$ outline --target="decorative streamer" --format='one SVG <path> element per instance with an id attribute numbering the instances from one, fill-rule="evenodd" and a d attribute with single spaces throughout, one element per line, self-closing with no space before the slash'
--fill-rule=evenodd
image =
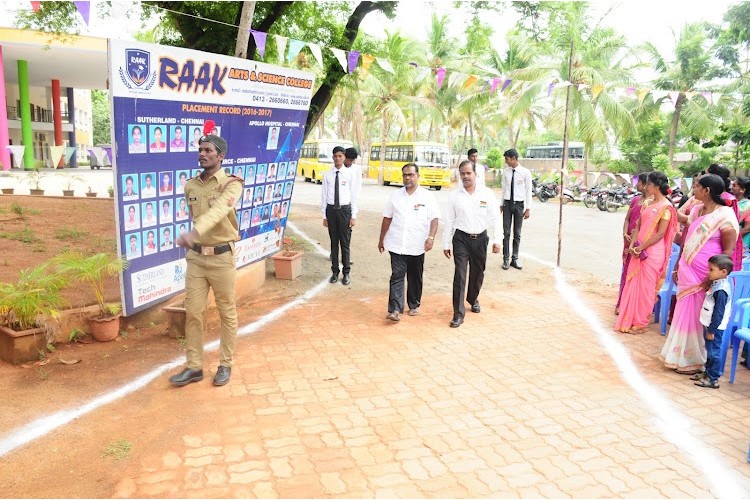
<path id="1" fill-rule="evenodd" d="M 513 80 L 511 79 L 506 79 L 503 84 L 502 89 L 501 87 L 500 93 L 506 92 L 504 91 L 509 88 Z"/>
<path id="2" fill-rule="evenodd" d="M 442 85 L 446 74 L 446 68 L 440 67 L 435 70 L 437 78 L 437 88 L 441 88 Z"/>
<path id="3" fill-rule="evenodd" d="M 679 98 L 680 92 L 676 91 L 670 91 L 668 94 L 673 103 L 674 106 L 676 107 Z"/>
<path id="4" fill-rule="evenodd" d="M 321 49 L 319 45 L 318 44 L 308 43 L 308 47 L 320 66 L 323 67 L 323 61 Z"/>
<path id="5" fill-rule="evenodd" d="M 496 90 L 499 85 L 501 79 L 496 77 L 492 79 L 492 83 L 490 89 L 490 93 L 492 93 Z"/>
<path id="6" fill-rule="evenodd" d="M 462 90 L 465 90 L 475 83 L 478 79 L 479 78 L 474 75 L 469 75 L 462 87 Z"/>
<path id="7" fill-rule="evenodd" d="M 630 183 L 631 181 L 631 175 L 626 173 L 619 173 L 621 174 L 617 174 L 622 178 L 623 178 L 626 183 Z"/>
<path id="8" fill-rule="evenodd" d="M 262 60 L 265 56 L 266 43 L 267 39 L 267 33 L 263 32 L 257 31 L 250 29 L 250 33 L 252 34 L 258 51 Z"/>
<path id="9" fill-rule="evenodd" d="M 626 94 L 627 96 L 632 98 L 636 97 L 636 88 L 634 87 L 627 87 L 626 90 Z"/>
<path id="10" fill-rule="evenodd" d="M 89 25 L 90 11 L 90 1 L 74 1 L 75 6 L 77 10 L 82 17 L 84 21 L 87 26 Z"/>
<path id="11" fill-rule="evenodd" d="M 713 93 L 704 91 L 705 92 L 701 92 L 701 96 L 703 96 L 709 104 L 713 104 L 712 94 Z"/>
<path id="12" fill-rule="evenodd" d="M 599 84 L 595 85 L 594 84 L 591 88 L 592 99 L 596 99 L 601 92 L 603 91 L 604 87 L 603 85 Z"/>
<path id="13" fill-rule="evenodd" d="M 32 1 L 30 2 L 32 9 L 32 11 L 36 13 L 39 9 L 40 7 L 41 1 Z"/>
<path id="14" fill-rule="evenodd" d="M 550 82 L 548 86 L 547 97 L 551 96 L 556 84 L 556 82 Z"/>
<path id="15" fill-rule="evenodd" d="M 375 59 L 375 57 L 371 55 L 367 54 L 362 54 L 362 67 L 365 72 L 369 71 L 370 66 L 371 66 Z"/>
<path id="16" fill-rule="evenodd" d="M 378 64 L 383 70 L 392 74 L 395 74 L 395 70 L 387 59 L 379 58 L 377 58 L 376 61 Z"/>
<path id="17" fill-rule="evenodd" d="M 71 146 L 66 146 L 65 149 L 65 157 L 67 162 L 70 162 L 73 155 L 76 151 L 76 148 Z"/>
<path id="18" fill-rule="evenodd" d="M 64 154 L 65 150 L 65 146 L 61 145 L 62 146 L 49 146 L 50 152 L 50 158 L 52 165 L 56 167 L 59 163 Z"/>
<path id="19" fill-rule="evenodd" d="M 275 37 L 278 53 L 278 61 L 281 62 L 284 60 L 284 54 L 286 50 L 286 46 L 288 39 L 288 37 L 278 35 L 274 35 Z"/>
<path id="20" fill-rule="evenodd" d="M 299 53 L 305 46 L 306 42 L 294 39 L 291 39 L 289 43 L 289 50 L 286 61 L 291 61 L 295 59 Z"/>
<path id="21" fill-rule="evenodd" d="M 349 51 L 348 56 L 348 73 L 351 74 L 353 73 L 357 66 L 360 54 L 360 51 Z"/>
<path id="22" fill-rule="evenodd" d="M 684 180 L 687 186 L 688 191 L 692 189 L 693 179 L 692 177 L 685 177 Z"/>
<path id="23" fill-rule="evenodd" d="M 639 104 L 640 105 L 642 104 L 646 96 L 650 92 L 649 89 L 641 89 L 637 91 L 637 96 Z"/>
<path id="24" fill-rule="evenodd" d="M 347 69 L 346 55 L 344 51 L 342 49 L 334 48 L 330 48 L 330 49 L 340 64 L 343 70 L 346 71 Z"/>
<path id="25" fill-rule="evenodd" d="M 418 74 L 416 80 L 418 82 L 420 82 L 426 78 L 430 73 L 430 69 L 427 67 L 421 67 L 417 69 Z"/>
<path id="26" fill-rule="evenodd" d="M 25 152 L 26 147 L 22 145 L 9 145 L 5 147 L 12 153 L 13 157 L 13 162 L 16 168 L 21 168 L 23 159 Z"/>
<path id="27" fill-rule="evenodd" d="M 588 85 L 583 83 L 579 83 L 577 86 L 578 91 L 580 92 L 584 89 L 589 87 Z"/>

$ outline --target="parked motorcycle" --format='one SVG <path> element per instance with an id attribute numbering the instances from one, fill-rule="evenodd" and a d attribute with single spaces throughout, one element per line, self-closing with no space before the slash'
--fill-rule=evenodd
<path id="1" fill-rule="evenodd" d="M 562 189 L 562 200 L 564 204 L 572 202 L 579 202 L 583 200 L 587 193 L 587 189 L 580 184 L 582 183 L 576 183 Z"/>
<path id="2" fill-rule="evenodd" d="M 600 192 L 602 188 L 600 184 L 589 189 L 586 193 L 582 198 L 583 203 L 587 208 L 591 208 L 597 204 L 597 200 Z"/>
<path id="3" fill-rule="evenodd" d="M 546 203 L 550 198 L 556 197 L 559 193 L 559 188 L 556 182 L 549 182 L 540 184 L 540 188 L 537 196 L 540 202 Z"/>
<path id="4" fill-rule="evenodd" d="M 631 201 L 636 194 L 636 190 L 632 187 L 628 185 L 623 185 L 612 190 L 608 195 L 605 201 L 606 212 L 615 213 L 620 207 L 629 205 Z"/>

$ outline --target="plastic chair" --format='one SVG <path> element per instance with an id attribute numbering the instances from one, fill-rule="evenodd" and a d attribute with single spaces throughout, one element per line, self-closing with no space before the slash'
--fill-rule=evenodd
<path id="1" fill-rule="evenodd" d="M 654 309 L 654 321 L 660 323 L 660 332 L 662 336 L 666 335 L 666 328 L 672 296 L 676 295 L 676 286 L 673 279 L 673 271 L 680 255 L 680 247 L 676 244 L 672 244 L 672 251 L 668 265 L 666 278 L 664 283 L 658 293 Z"/>
<path id="2" fill-rule="evenodd" d="M 747 340 L 742 337 L 736 341 L 737 347 L 734 347 L 735 343 L 734 338 L 740 330 L 745 329 L 749 331 L 740 334 L 750 336 L 750 314 L 746 314 L 746 311 L 750 305 L 750 271 L 738 271 L 730 274 L 729 277 L 732 288 L 732 302 L 731 306 L 730 319 L 724 332 L 721 349 L 720 360 L 725 363 L 728 350 L 731 343 L 735 350 L 733 353 L 733 363 L 739 354 L 737 350 L 740 340 Z"/>

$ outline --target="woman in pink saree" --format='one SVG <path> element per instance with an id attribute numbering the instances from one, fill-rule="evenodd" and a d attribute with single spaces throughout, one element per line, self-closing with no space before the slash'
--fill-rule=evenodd
<path id="1" fill-rule="evenodd" d="M 680 259 L 674 272 L 677 284 L 677 300 L 674 315 L 666 342 L 659 357 L 668 368 L 675 369 L 678 373 L 693 374 L 701 370 L 706 361 L 706 353 L 700 314 L 708 283 L 708 260 L 711 256 L 722 253 L 732 257 L 736 246 L 739 227 L 734 211 L 722 197 L 724 183 L 720 177 L 710 174 L 700 177 L 694 192 L 699 203 L 691 210 Z"/>
<path id="2" fill-rule="evenodd" d="M 653 201 L 642 207 L 638 223 L 632 234 L 629 250 L 631 256 L 626 275 L 620 303 L 620 312 L 614 328 L 622 333 L 641 333 L 651 322 L 657 292 L 665 279 L 666 268 L 670 257 L 672 244 L 677 228 L 677 220 L 676 211 L 669 200 L 665 197 L 669 187 L 666 175 L 660 172 L 653 172 L 648 175 L 645 187 L 645 195 L 653 197 Z"/>
<path id="3" fill-rule="evenodd" d="M 644 172 L 635 175 L 634 178 L 637 179 L 636 190 L 640 193 L 632 199 L 623 224 L 623 249 L 622 256 L 623 264 L 622 268 L 619 292 L 615 310 L 615 314 L 619 316 L 623 288 L 626 280 L 627 270 L 631 258 L 630 245 L 632 242 L 631 236 L 637 225 L 641 212 L 642 205 L 652 200 L 648 196 L 644 196 L 645 186 L 647 179 L 648 173 Z"/>

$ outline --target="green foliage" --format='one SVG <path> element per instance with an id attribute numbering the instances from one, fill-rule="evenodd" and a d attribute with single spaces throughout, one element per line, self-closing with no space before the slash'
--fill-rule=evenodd
<path id="1" fill-rule="evenodd" d="M 78 240 L 88 236 L 88 232 L 72 228 L 56 228 L 55 231 L 55 238 L 59 240 Z"/>
<path id="2" fill-rule="evenodd" d="M 639 171 L 632 162 L 624 159 L 615 159 L 606 162 L 606 167 L 608 171 L 618 173 L 628 173 L 633 174 Z"/>
<path id="3" fill-rule="evenodd" d="M 47 262 L 35 268 L 21 271 L 17 283 L 0 283 L 0 324 L 8 327 L 12 327 L 22 330 L 33 328 L 45 318 L 59 319 L 59 310 L 65 302 L 59 292 L 68 284 L 64 276 L 50 271 Z"/>
<path id="4" fill-rule="evenodd" d="M 665 172 L 669 169 L 669 159 L 668 155 L 664 154 L 663 152 L 652 157 L 651 163 L 651 167 L 654 171 L 658 171 Z"/>
<path id="5" fill-rule="evenodd" d="M 32 229 L 27 226 L 22 229 L 18 231 L 6 233 L 4 232 L 0 232 L 0 238 L 13 240 L 23 242 L 21 243 L 30 244 L 40 242 L 41 240 Z"/>
<path id="6" fill-rule="evenodd" d="M 105 447 L 102 451 L 102 458 L 112 458 L 117 461 L 124 459 L 128 457 L 132 449 L 132 445 L 129 441 L 125 440 L 119 440 L 118 442 L 112 443 Z"/>
<path id="7" fill-rule="evenodd" d="M 639 121 L 636 129 L 636 133 L 620 142 L 619 148 L 623 155 L 629 162 L 633 163 L 638 171 L 650 168 L 652 164 L 652 159 L 655 155 L 666 153 L 667 149 L 665 142 L 666 136 L 665 132 L 667 125 L 660 119 L 646 120 Z"/>
<path id="8" fill-rule="evenodd" d="M 115 276 L 127 268 L 129 263 L 123 259 L 103 252 L 86 257 L 81 252 L 71 251 L 66 251 L 56 257 L 52 260 L 58 272 L 66 276 L 73 281 L 78 281 L 90 285 L 98 303 L 101 317 L 113 316 L 120 312 L 121 305 L 105 303 L 104 296 L 104 277 L 109 276 Z"/>
<path id="9" fill-rule="evenodd" d="M 498 148 L 493 147 L 487 152 L 486 161 L 487 166 L 491 168 L 502 168 L 504 164 L 504 157 L 503 155 L 504 151 Z"/>
<path id="10" fill-rule="evenodd" d="M 108 92 L 103 90 L 92 90 L 91 94 L 92 106 L 93 144 L 108 144 L 111 142 L 110 131 L 111 122 L 109 101 L 108 96 Z"/>
<path id="11" fill-rule="evenodd" d="M 11 203 L 11 209 L 12 213 L 16 214 L 20 219 L 26 219 L 27 215 L 37 215 L 41 212 L 38 210 L 24 207 L 16 202 Z"/>
<path id="12" fill-rule="evenodd" d="M 77 328 L 73 328 L 70 333 L 69 336 L 69 342 L 77 342 L 81 340 L 82 338 L 86 336 L 85 332 Z"/>

